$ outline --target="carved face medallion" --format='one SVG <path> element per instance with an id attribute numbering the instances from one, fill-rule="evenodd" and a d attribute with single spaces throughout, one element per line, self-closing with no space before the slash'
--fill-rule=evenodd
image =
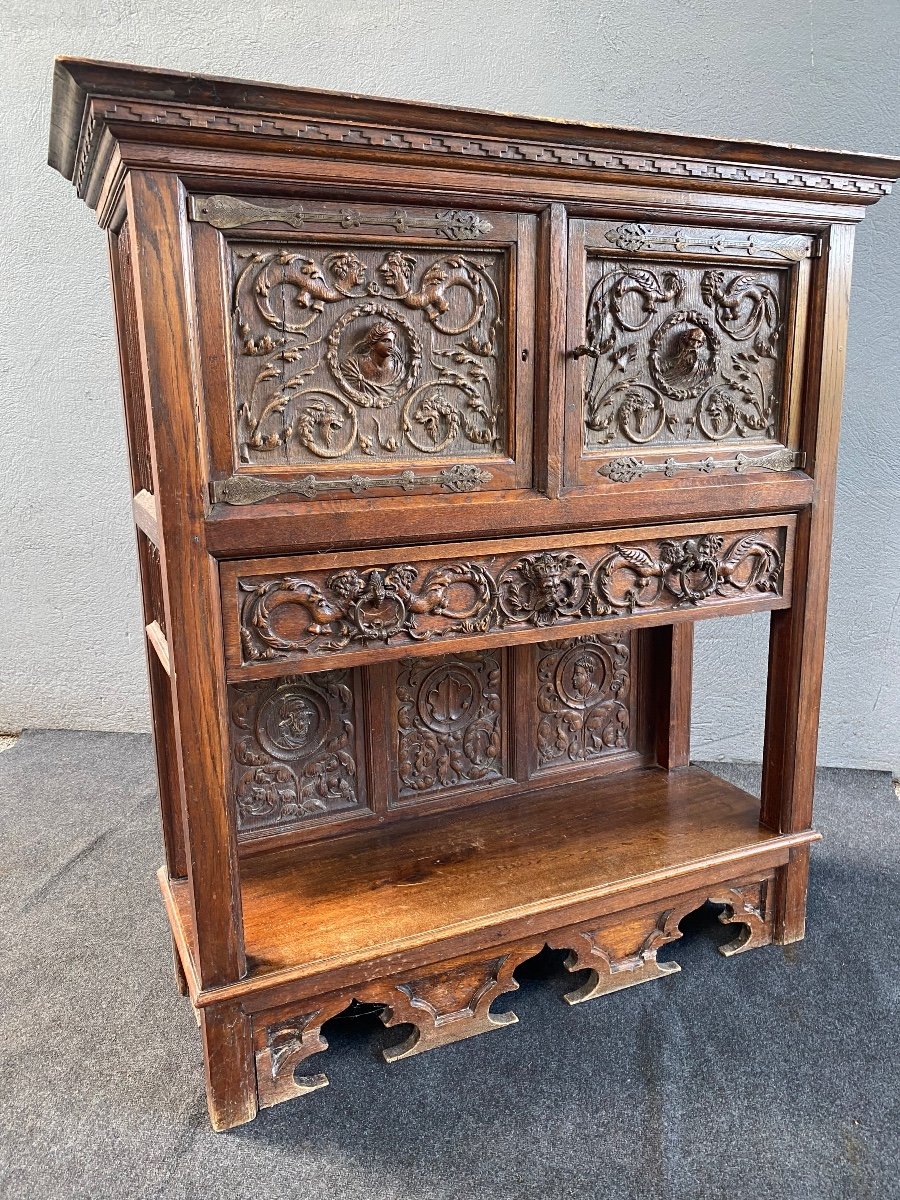
<path id="1" fill-rule="evenodd" d="M 556 680 L 558 692 L 568 705 L 575 708 L 585 708 L 590 706 L 603 694 L 609 672 L 608 661 L 596 646 L 588 645 L 577 645 L 563 655 L 556 670 Z"/>
<path id="2" fill-rule="evenodd" d="M 321 818 L 332 812 L 365 807 L 363 785 L 358 776 L 355 742 L 355 708 L 351 673 L 338 671 L 287 679 L 274 683 L 264 681 L 228 688 L 231 735 L 231 785 L 239 837 L 262 829 L 273 829 L 310 818 Z"/>
<path id="3" fill-rule="evenodd" d="M 677 310 L 660 326 L 650 343 L 650 369 L 655 381 L 662 391 L 673 398 L 683 400 L 697 397 L 706 389 L 718 370 L 719 360 L 719 341 L 711 325 L 701 313 L 691 310 Z"/>
<path id="4" fill-rule="evenodd" d="M 261 707 L 257 719 L 257 733 L 260 741 L 270 753 L 280 757 L 311 753 L 321 742 L 327 730 L 327 714 L 320 698 L 310 689 L 298 688 L 295 683 L 276 690 Z"/>
<path id="5" fill-rule="evenodd" d="M 353 307 L 336 323 L 329 337 L 327 359 L 335 379 L 349 399 L 363 408 L 387 408 L 408 393 L 415 383 L 422 360 L 422 347 L 411 325 L 389 305 L 372 303 Z"/>

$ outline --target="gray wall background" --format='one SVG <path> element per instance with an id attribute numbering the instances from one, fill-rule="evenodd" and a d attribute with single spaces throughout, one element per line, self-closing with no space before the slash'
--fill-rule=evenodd
<path id="1" fill-rule="evenodd" d="M 900 149 L 900 0 L 743 0 L 516 0 L 421 0 L 281 0 L 259 5 L 223 5 L 216 0 L 108 0 L 101 10 L 83 0 L 5 0 L 0 17 L 0 64 L 6 113 L 2 126 L 3 293 L 0 302 L 0 423 L 4 460 L 0 478 L 0 731 L 32 726 L 143 731 L 149 724 L 128 478 L 104 237 L 69 185 L 45 166 L 53 55 L 65 53 L 181 69 L 559 117 L 895 153 Z M 829 764 L 900 769 L 900 319 L 900 193 L 872 210 L 859 231 L 841 454 L 819 761 Z M 693 753 L 700 758 L 760 758 L 767 619 L 756 617 L 699 624 Z"/>

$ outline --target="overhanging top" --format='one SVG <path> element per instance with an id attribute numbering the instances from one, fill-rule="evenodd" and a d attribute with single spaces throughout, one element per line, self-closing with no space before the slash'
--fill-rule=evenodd
<path id="1" fill-rule="evenodd" d="M 886 194 L 900 174 L 900 158 L 731 139 L 719 139 L 531 117 L 160 70 L 100 61 L 61 57 L 55 63 L 49 151 L 49 164 L 74 183 L 80 195 L 95 206 L 113 142 L 127 134 L 128 141 L 194 146 L 202 144 L 287 151 L 355 158 L 377 155 L 379 159 L 519 172 L 605 179 L 682 187 L 690 181 L 704 189 L 779 194 L 869 204 Z"/>

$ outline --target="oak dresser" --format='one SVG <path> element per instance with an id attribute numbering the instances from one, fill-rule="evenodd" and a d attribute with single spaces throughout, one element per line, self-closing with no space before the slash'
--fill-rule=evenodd
<path id="1" fill-rule="evenodd" d="M 581 125 L 61 58 L 54 79 L 50 158 L 108 230 L 145 621 L 166 860 L 158 878 L 172 930 L 177 978 L 201 1025 L 212 1124 L 222 1130 L 328 1083 L 318 1069 L 323 1024 L 355 1003 L 375 1004 L 386 1025 L 406 1027 L 384 1057 L 393 1061 L 517 1021 L 491 1003 L 516 987 L 514 971 L 546 945 L 567 951 L 575 1004 L 679 970 L 656 956 L 687 913 L 712 900 L 737 933 L 725 954 L 803 937 L 837 441 L 854 226 L 900 173 L 898 159 Z M 689 764 L 693 623 L 757 610 L 772 613 L 761 801 Z"/>

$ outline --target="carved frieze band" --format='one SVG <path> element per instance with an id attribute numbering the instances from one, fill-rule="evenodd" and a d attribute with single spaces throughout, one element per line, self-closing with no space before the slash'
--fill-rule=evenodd
<path id="1" fill-rule="evenodd" d="M 768 597 L 782 593 L 786 529 L 779 527 L 729 534 L 699 531 L 693 536 L 560 550 L 540 550 L 462 559 L 268 576 L 237 576 L 242 662 L 301 657 L 311 653 L 329 655 L 381 645 L 397 646 L 530 628 L 549 629 L 636 613 Z"/>
<path id="2" fill-rule="evenodd" d="M 224 480 L 215 480 L 210 485 L 211 502 L 239 506 L 251 505 L 286 495 L 291 495 L 311 499 L 326 493 L 346 491 L 356 496 L 378 489 L 398 489 L 406 493 L 425 488 L 440 488 L 453 493 L 478 492 L 494 478 L 491 472 L 471 464 L 456 464 L 437 473 L 427 474 L 408 470 L 397 474 L 377 476 L 352 475 L 348 477 L 321 477 L 311 474 L 295 479 L 278 479 L 271 477 L 236 475 Z"/>
<path id="3" fill-rule="evenodd" d="M 697 471 L 704 474 L 711 474 L 718 470 L 733 470 L 737 475 L 759 470 L 784 473 L 805 466 L 805 452 L 796 452 L 784 447 L 765 454 L 749 455 L 740 452 L 732 458 L 718 459 L 711 457 L 689 461 L 676 459 L 671 456 L 660 462 L 650 462 L 634 456 L 623 456 L 610 461 L 599 468 L 597 473 L 616 483 L 628 483 L 640 479 L 646 474 L 659 473 L 670 479 L 682 471 Z"/>
<path id="4" fill-rule="evenodd" d="M 266 223 L 286 224 L 295 229 L 307 228 L 312 225 L 330 225 L 345 230 L 359 229 L 365 226 L 389 228 L 400 234 L 419 231 L 436 233 L 455 241 L 475 240 L 487 236 L 493 227 L 488 219 L 471 211 L 457 210 L 440 211 L 431 216 L 413 214 L 401 209 L 374 214 L 350 208 L 342 208 L 336 211 L 308 209 L 301 204 L 262 204 L 227 195 L 215 195 L 204 198 L 190 197 L 190 215 L 193 220 L 206 222 L 223 231 Z"/>
<path id="5" fill-rule="evenodd" d="M 706 182 L 768 188 L 790 189 L 855 196 L 878 196 L 890 194 L 890 181 L 833 173 L 701 160 L 670 155 L 631 153 L 537 141 L 423 132 L 392 126 L 364 125 L 338 120 L 310 120 L 273 113 L 245 113 L 177 104 L 116 100 L 99 97 L 92 99 L 72 180 L 82 195 L 105 123 L 126 123 L 243 135 L 324 146 L 338 146 L 390 154 L 436 155 L 506 165 L 576 168 L 647 177 L 686 179 L 701 185 Z"/>

